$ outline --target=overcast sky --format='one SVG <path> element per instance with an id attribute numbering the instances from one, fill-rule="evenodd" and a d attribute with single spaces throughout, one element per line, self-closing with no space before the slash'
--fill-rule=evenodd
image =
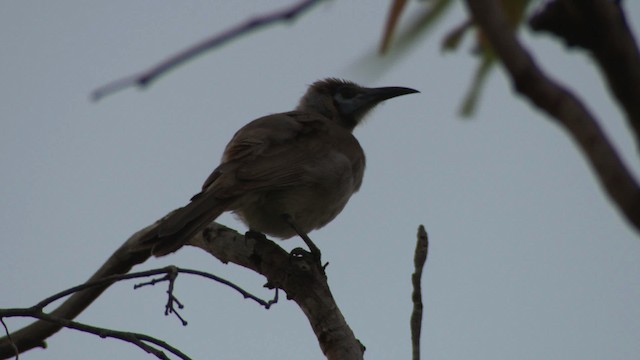
<path id="1" fill-rule="evenodd" d="M 473 38 L 466 39 L 460 52 L 443 54 L 438 47 L 443 34 L 466 18 L 460 3 L 415 49 L 386 69 L 361 60 L 377 46 L 389 1 L 334 1 L 320 6 L 291 25 L 274 26 L 252 34 L 180 67 L 144 91 L 126 90 L 96 103 L 88 99 L 93 88 L 146 68 L 181 49 L 248 18 L 293 2 L 287 1 L 39 1 L 5 1 L 0 16 L 0 122 L 0 227 L 2 231 L 0 307 L 30 306 L 49 295 L 85 281 L 119 245 L 133 233 L 189 200 L 218 162 L 224 146 L 238 127 L 259 116 L 293 109 L 308 84 L 328 76 L 343 77 L 370 86 L 408 86 L 423 93 L 394 99 L 379 107 L 356 133 L 369 159 L 363 186 L 335 221 L 310 235 L 322 249 L 333 294 L 357 337 L 367 348 L 367 359 L 410 359 L 410 279 L 416 227 L 425 223 L 432 243 L 423 283 L 425 299 L 423 353 L 429 359 L 637 359 L 640 349 L 640 238 L 604 195 L 580 152 L 561 128 L 514 94 L 501 69 L 491 74 L 477 116 L 463 120 L 456 113 L 477 63 L 469 54 Z M 283 300 L 269 312 L 219 284 L 181 276 L 175 293 L 187 307 L 181 313 L 190 323 L 185 328 L 173 317 L 163 317 L 164 285 L 133 291 L 131 282 L 115 285 L 77 319 L 88 324 L 144 333 L 161 338 L 196 359 L 320 359 L 324 358 L 306 318 L 293 302 Z M 546 71 L 576 91 L 598 118 L 636 174 L 640 174 L 637 153 L 624 121 L 587 56 L 579 51 L 568 51 L 547 36 L 533 36 L 524 30 L 524 40 Z M 28 351 L 20 359 L 146 359 L 153 358 L 131 345 L 65 329 L 48 340 L 49 349 Z M 216 273 L 266 298 L 262 277 L 233 265 L 226 265 L 194 248 L 183 248 L 178 254 L 146 262 L 137 271 L 172 264 Z M 640 26 L 640 2 L 625 1 L 636 35 Z M 228 214 L 219 221 L 241 231 L 247 230 Z M 6 322 L 13 331 L 28 322 L 11 319 Z M 298 238 L 281 243 L 288 250 L 301 244 Z M 408 13 L 424 4 L 411 2 Z"/>

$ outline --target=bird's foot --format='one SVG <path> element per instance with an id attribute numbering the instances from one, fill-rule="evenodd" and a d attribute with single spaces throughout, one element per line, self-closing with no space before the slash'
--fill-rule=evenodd
<path id="1" fill-rule="evenodd" d="M 300 247 L 296 247 L 289 254 L 291 263 L 296 265 L 297 268 L 306 272 L 313 271 L 317 272 L 321 274 L 326 277 L 326 273 L 325 270 L 329 263 L 322 264 L 321 257 L 320 259 L 319 254 L 315 254 Z"/>
<path id="2" fill-rule="evenodd" d="M 310 255 L 314 263 L 323 273 L 329 263 L 322 265 L 322 253 L 319 248 L 313 242 L 307 233 L 301 230 L 300 229 L 293 220 L 290 215 L 286 214 L 282 215 L 282 217 L 284 220 L 298 235 L 302 239 L 309 249 L 309 252 L 301 248 L 296 248 L 291 251 L 291 256 L 297 258 L 303 258 Z"/>
<path id="3" fill-rule="evenodd" d="M 300 230 L 293 220 L 290 215 L 284 213 L 283 220 L 289 224 L 305 243 L 309 249 L 309 253 L 301 248 L 297 248 L 292 251 L 290 255 L 294 256 L 298 255 L 303 252 L 307 253 L 311 255 L 318 266 L 324 270 L 328 264 L 322 265 L 321 256 L 321 251 L 309 237 L 305 232 Z"/>

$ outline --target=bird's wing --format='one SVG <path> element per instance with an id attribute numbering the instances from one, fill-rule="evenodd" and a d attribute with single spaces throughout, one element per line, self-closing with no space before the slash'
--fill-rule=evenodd
<path id="1" fill-rule="evenodd" d="M 300 183 L 304 176 L 308 176 L 309 166 L 313 166 L 314 160 L 326 157 L 328 152 L 333 150 L 331 143 L 335 140 L 330 133 L 330 121 L 318 115 L 296 112 L 290 112 L 262 117 L 246 125 L 237 132 L 225 149 L 221 165 L 215 169 L 203 185 L 203 193 L 212 192 L 216 198 L 227 198 L 236 196 L 248 191 L 266 188 L 288 187 Z"/>
<path id="2" fill-rule="evenodd" d="M 287 187 L 298 183 L 307 170 L 303 167 L 306 160 L 313 162 L 314 157 L 322 156 L 328 147 L 321 144 L 328 136 L 306 136 L 322 134 L 327 131 L 327 118 L 297 112 L 270 115 L 254 120 L 240 129 L 234 136 L 226 148 L 221 163 L 206 180 L 201 192 L 192 197 L 191 202 L 165 219 L 157 232 L 162 236 L 178 234 L 180 239 L 188 237 L 196 230 L 217 217 L 239 196 L 249 191 L 270 188 Z"/>

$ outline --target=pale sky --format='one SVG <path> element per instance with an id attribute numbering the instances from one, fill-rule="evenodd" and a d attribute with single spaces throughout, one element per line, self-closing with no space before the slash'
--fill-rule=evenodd
<path id="1" fill-rule="evenodd" d="M 0 15 L 0 122 L 0 225 L 4 237 L 0 260 L 0 307 L 27 307 L 54 293 L 85 281 L 128 236 L 189 200 L 218 162 L 224 146 L 238 127 L 262 115 L 291 110 L 310 83 L 327 76 L 343 77 L 368 86 L 405 86 L 421 90 L 421 94 L 393 99 L 378 108 L 355 133 L 367 154 L 368 166 L 362 187 L 335 221 L 310 235 L 322 249 L 333 294 L 352 329 L 366 347 L 366 359 L 409 359 L 411 350 L 409 328 L 412 261 L 416 229 L 422 223 L 430 233 L 431 247 L 423 281 L 424 296 L 423 351 L 424 359 L 636 359 L 640 350 L 640 239 L 600 189 L 581 153 L 562 129 L 517 96 L 501 68 L 491 74 L 476 117 L 464 120 L 456 112 L 476 67 L 468 38 L 459 52 L 443 54 L 438 47 L 443 34 L 464 20 L 465 8 L 456 3 L 444 21 L 413 50 L 386 70 L 360 61 L 377 46 L 389 1 L 336 1 L 321 5 L 292 24 L 273 26 L 236 41 L 178 68 L 144 91 L 127 90 L 95 103 L 88 100 L 91 90 L 110 81 L 140 71 L 195 42 L 292 1 L 112 1 L 104 2 L 7 0 Z M 175 293 L 187 307 L 181 313 L 190 323 L 184 328 L 175 318 L 163 316 L 166 286 L 133 290 L 134 281 L 113 286 L 77 319 L 84 323 L 122 330 L 142 332 L 162 339 L 196 359 L 324 359 L 316 339 L 300 308 L 284 298 L 268 312 L 220 284 L 185 276 L 179 279 Z M 636 174 L 640 174 L 637 153 L 624 120 L 588 57 L 582 51 L 568 51 L 547 36 L 533 36 L 524 30 L 524 40 L 547 72 L 576 91 L 598 118 Z M 20 359 L 153 359 L 133 345 L 64 329 L 48 340 L 49 349 L 28 351 Z M 175 255 L 146 262 L 137 271 L 171 264 L 211 272 L 269 299 L 262 277 L 233 265 L 225 265 L 197 249 L 185 248 Z M 640 2 L 625 1 L 636 35 L 640 27 Z M 246 229 L 228 214 L 218 220 L 244 233 Z M 7 325 L 14 331 L 30 321 L 10 319 Z M 287 250 L 302 245 L 297 238 L 281 243 Z M 412 1 L 408 13 L 423 5 Z"/>

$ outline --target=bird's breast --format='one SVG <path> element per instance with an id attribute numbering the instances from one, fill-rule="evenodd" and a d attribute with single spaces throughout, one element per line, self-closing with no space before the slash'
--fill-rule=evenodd
<path id="1" fill-rule="evenodd" d="M 355 158 L 353 153 L 346 154 L 338 149 L 334 149 L 319 157 L 310 158 L 303 166 L 304 170 L 295 183 L 282 188 L 266 189 L 243 196 L 236 204 L 234 211 L 238 216 L 250 229 L 281 238 L 288 238 L 296 235 L 295 231 L 281 218 L 285 214 L 289 215 L 300 229 L 306 232 L 322 227 L 332 220 L 343 210 L 349 199 L 359 188 L 362 181 L 364 170 L 364 154 L 358 154 Z"/>

